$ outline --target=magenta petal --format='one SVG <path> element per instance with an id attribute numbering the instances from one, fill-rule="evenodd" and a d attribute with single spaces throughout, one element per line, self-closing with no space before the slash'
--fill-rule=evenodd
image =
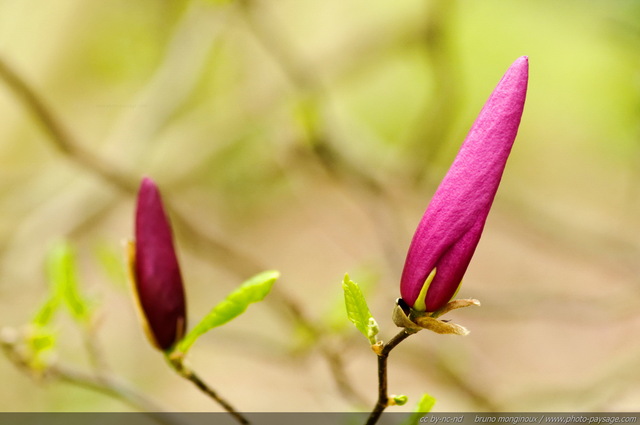
<path id="1" fill-rule="evenodd" d="M 171 228 L 163 206 L 161 197 L 157 187 L 151 179 L 143 178 L 138 195 L 135 226 L 135 280 L 138 298 L 152 337 L 157 346 L 164 350 L 168 349 L 184 335 L 186 324 L 186 312 L 184 290 L 179 266 L 174 247 Z"/>
<path id="2" fill-rule="evenodd" d="M 528 79 L 528 58 L 524 56 L 515 61 L 507 71 L 485 104 L 462 145 L 451 167 L 439 186 L 419 224 L 409 248 L 401 280 L 401 296 L 409 305 L 413 306 L 429 273 L 436 267 L 438 271 L 426 294 L 425 303 L 428 311 L 434 311 L 445 305 L 455 293 L 474 253 L 498 187 L 521 120 L 526 94 Z"/>

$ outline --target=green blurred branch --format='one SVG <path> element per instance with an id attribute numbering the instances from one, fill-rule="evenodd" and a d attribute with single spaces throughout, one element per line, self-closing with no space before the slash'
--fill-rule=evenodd
<path id="1" fill-rule="evenodd" d="M 305 63 L 288 40 L 282 35 L 276 20 L 269 14 L 268 5 L 262 6 L 258 0 L 241 0 L 242 11 L 249 30 L 264 51 L 271 56 L 291 85 L 297 95 L 303 110 L 300 116 L 306 139 L 305 149 L 294 148 L 295 161 L 291 161 L 299 169 L 305 170 L 314 169 L 305 160 L 314 159 L 334 182 L 345 182 L 351 185 L 350 196 L 360 198 L 357 206 L 362 209 L 365 216 L 371 218 L 376 237 L 380 238 L 380 244 L 389 263 L 394 268 L 399 267 L 402 260 L 395 246 L 394 236 L 401 227 L 393 206 L 394 203 L 383 182 L 372 171 L 378 169 L 369 165 L 363 166 L 349 158 L 333 146 L 349 143 L 332 133 L 328 125 L 322 123 L 321 112 L 330 96 L 329 89 L 309 64 Z"/>
<path id="2" fill-rule="evenodd" d="M 8 359 L 21 371 L 36 380 L 57 380 L 98 392 L 124 402 L 136 410 L 147 412 L 164 412 L 164 408 L 113 375 L 95 372 L 89 373 L 60 364 L 51 364 L 43 370 L 35 370 L 31 365 L 30 359 L 22 351 L 18 345 L 18 331 L 8 328 L 3 328 L 0 333 L 0 348 Z"/>
<path id="3" fill-rule="evenodd" d="M 0 76 L 13 91 L 50 137 L 50 139 L 63 155 L 80 165 L 87 171 L 100 177 L 129 195 L 135 195 L 137 188 L 137 180 L 121 172 L 111 171 L 117 168 L 85 150 L 72 138 L 61 122 L 32 87 L 0 58 Z M 220 240 L 203 232 L 184 217 L 167 199 L 167 203 L 172 212 L 175 223 L 188 240 L 195 241 L 197 248 L 202 248 L 211 253 L 216 262 L 239 277 L 254 274 L 267 268 L 262 266 L 258 262 L 239 252 Z M 277 312 L 287 320 L 292 319 L 317 341 L 323 333 L 304 313 L 298 303 L 279 287 L 275 287 L 270 298 Z M 340 353 L 323 350 L 323 354 L 326 358 L 335 376 L 340 376 L 343 369 Z M 353 400 L 360 401 L 361 399 L 354 390 L 345 386 L 345 379 L 336 379 L 341 391 Z"/>
<path id="4" fill-rule="evenodd" d="M 280 68 L 303 103 L 304 110 L 301 117 L 309 149 L 305 153 L 309 153 L 334 180 L 349 182 L 364 191 L 364 198 L 359 205 L 364 210 L 365 216 L 370 217 L 372 213 L 377 236 L 382 237 L 381 245 L 385 251 L 386 256 L 393 264 L 397 263 L 397 257 L 393 246 L 390 227 L 398 225 L 391 207 L 392 203 L 386 199 L 386 191 L 376 178 L 348 159 L 332 145 L 326 126 L 321 125 L 319 115 L 324 99 L 328 97 L 328 90 L 318 76 L 295 54 L 295 50 L 280 33 L 278 26 L 265 9 L 260 9 L 257 0 L 240 0 L 240 4 L 248 28 L 260 45 L 274 60 Z M 321 353 L 326 360 L 340 392 L 355 404 L 362 405 L 366 399 L 355 390 L 347 376 L 342 354 L 331 345 L 320 341 Z M 306 321 L 305 327 L 315 339 L 323 339 L 325 332 Z M 353 195 L 362 196 L 361 191 L 351 191 Z M 308 159 L 309 155 L 304 155 L 303 159 Z"/>
<path id="5" fill-rule="evenodd" d="M 473 402 L 477 409 L 493 412 L 504 411 L 504 407 L 490 398 L 488 392 L 479 389 L 470 382 L 468 376 L 464 376 L 465 373 L 454 367 L 448 356 L 440 351 L 437 352 L 433 350 L 431 352 L 434 356 L 434 368 L 441 377 L 441 380 L 466 397 Z M 420 363 L 421 367 L 424 364 Z"/>
<path id="6" fill-rule="evenodd" d="M 132 179 L 114 165 L 106 162 L 76 142 L 65 127 L 43 100 L 31 86 L 0 57 L 0 76 L 15 95 L 27 108 L 40 125 L 42 129 L 46 132 L 56 148 L 64 155 L 93 174 L 98 174 L 111 184 L 127 192 L 135 192 L 137 185 Z"/>
<path id="7" fill-rule="evenodd" d="M 176 23 L 168 40 L 161 59 L 154 71 L 142 87 L 133 97 L 131 104 L 144 106 L 144 114 L 137 108 L 126 108 L 113 125 L 104 145 L 116 151 L 126 148 L 131 161 L 137 161 L 149 152 L 150 144 L 167 123 L 189 102 L 189 98 L 197 89 L 211 52 L 221 41 L 221 35 L 230 24 L 228 18 L 231 11 L 224 8 L 213 8 L 201 1 L 192 1 Z M 194 37 L 194 34 L 204 34 L 200 37 Z M 131 140 L 135 141 L 132 148 Z"/>
<path id="8" fill-rule="evenodd" d="M 331 142 L 332 136 L 328 134 L 328 129 L 317 122 L 321 119 L 318 115 L 322 109 L 322 104 L 329 95 L 327 87 L 308 65 L 295 53 L 295 49 L 281 33 L 277 24 L 266 8 L 260 8 L 259 1 L 253 0 L 239 0 L 244 17 L 250 32 L 261 46 L 273 59 L 289 82 L 299 98 L 305 104 L 304 113 L 300 114 L 310 151 L 323 167 L 335 178 L 342 180 L 352 181 L 369 192 L 381 197 L 384 193 L 382 185 L 369 173 L 348 159 L 338 150 L 333 147 Z"/>
<path id="9" fill-rule="evenodd" d="M 455 58 L 452 37 L 452 23 L 454 16 L 456 4 L 455 0 L 437 0 L 432 2 L 425 3 L 427 13 L 421 39 L 421 44 L 426 55 L 433 82 L 433 89 L 427 94 L 427 99 L 423 108 L 417 115 L 416 126 L 408 145 L 409 151 L 407 157 L 411 164 L 410 171 L 417 182 L 424 180 L 429 169 L 429 164 L 433 164 L 441 149 L 446 144 L 460 101 L 460 92 L 461 78 Z"/>
<path id="10" fill-rule="evenodd" d="M 97 175 L 107 182 L 113 185 L 128 195 L 136 195 L 138 183 L 137 179 L 120 171 L 116 172 L 111 170 L 118 169 L 114 164 L 110 164 L 86 150 L 73 139 L 62 123 L 35 90 L 0 58 L 0 76 L 50 137 L 50 139 L 63 155 L 72 161 L 82 166 L 87 172 Z M 187 238 L 197 241 L 198 247 L 203 247 L 213 255 L 220 264 L 235 275 L 242 276 L 249 274 L 255 274 L 267 268 L 245 255 L 239 252 L 220 240 L 210 235 L 204 233 L 185 217 L 168 201 L 173 217 L 175 221 Z M 291 305 L 287 308 L 294 313 L 294 318 L 303 315 L 295 305 Z M 294 303 L 286 297 L 281 296 L 285 305 Z"/>

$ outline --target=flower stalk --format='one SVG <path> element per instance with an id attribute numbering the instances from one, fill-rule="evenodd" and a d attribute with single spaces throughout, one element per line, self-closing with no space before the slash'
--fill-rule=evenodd
<path id="1" fill-rule="evenodd" d="M 223 398 L 211 387 L 204 381 L 191 369 L 184 364 L 184 360 L 182 356 L 172 356 L 171 354 L 167 354 L 166 358 L 171 367 L 181 376 L 194 384 L 197 388 L 208 396 L 221 406 L 226 411 L 238 422 L 241 424 L 246 425 L 250 424 L 249 420 L 230 404 L 227 400 Z"/>
<path id="2" fill-rule="evenodd" d="M 382 348 L 378 354 L 378 398 L 374 407 L 367 420 L 366 425 L 372 425 L 376 423 L 385 409 L 390 405 L 391 400 L 388 394 L 387 364 L 389 353 L 400 343 L 414 333 L 405 329 L 403 329 L 387 343 L 382 345 Z"/>

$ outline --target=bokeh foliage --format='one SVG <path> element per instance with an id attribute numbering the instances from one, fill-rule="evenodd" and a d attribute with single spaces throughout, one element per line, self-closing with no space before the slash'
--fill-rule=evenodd
<path id="1" fill-rule="evenodd" d="M 376 361 L 351 327 L 335 327 L 336 305 L 342 306 L 340 280 L 346 271 L 361 284 L 384 339 L 396 332 L 389 321 L 406 247 L 431 194 L 451 161 L 479 109 L 507 66 L 520 55 L 530 56 L 531 80 L 522 126 L 483 238 L 459 296 L 479 298 L 484 307 L 459 314 L 472 333 L 462 340 L 419 335 L 394 352 L 390 389 L 409 396 L 408 412 L 425 391 L 438 399 L 434 410 L 639 410 L 640 345 L 633 336 L 640 330 L 640 223 L 639 219 L 640 121 L 640 7 L 633 0 L 483 0 L 373 0 L 102 1 L 0 1 L 0 63 L 25 81 L 64 130 L 60 144 L 3 70 L 0 90 L 0 325 L 18 328 L 29 321 L 50 294 L 44 264 L 51 245 L 68 238 L 75 248 L 80 291 L 96 301 L 99 344 L 112 369 L 169 409 L 204 411 L 213 407 L 172 376 L 141 335 L 129 295 L 116 267 L 120 241 L 132 233 L 133 189 L 142 175 L 152 175 L 167 196 L 177 233 L 191 313 L 199 318 L 240 283 L 261 270 L 276 269 L 283 274 L 276 294 L 227 326 L 203 338 L 190 354 L 200 369 L 223 384 L 229 399 L 253 399 L 252 410 L 343 410 L 373 403 Z M 0 403 L 0 410 L 122 410 L 130 406 L 64 383 L 35 384 L 0 358 L 0 382 L 7 395 Z M 58 317 L 56 335 L 60 359 L 83 366 L 91 365 L 71 319 Z M 350 380 L 359 395 L 349 394 L 339 378 Z"/>

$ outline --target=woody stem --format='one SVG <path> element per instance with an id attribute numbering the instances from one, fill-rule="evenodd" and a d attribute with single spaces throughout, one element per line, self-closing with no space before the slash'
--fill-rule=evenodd
<path id="1" fill-rule="evenodd" d="M 404 329 L 393 337 L 388 343 L 384 344 L 382 349 L 378 355 L 378 399 L 374 407 L 367 420 L 366 425 L 372 425 L 376 424 L 384 410 L 388 407 L 389 403 L 387 376 L 387 361 L 390 351 L 413 333 Z"/>
<path id="2" fill-rule="evenodd" d="M 190 381 L 204 393 L 206 394 L 221 406 L 226 411 L 233 416 L 235 420 L 241 424 L 246 425 L 250 424 L 249 420 L 235 409 L 229 402 L 224 399 L 214 390 L 180 360 L 176 360 L 169 358 L 169 363 L 179 375 Z"/>

